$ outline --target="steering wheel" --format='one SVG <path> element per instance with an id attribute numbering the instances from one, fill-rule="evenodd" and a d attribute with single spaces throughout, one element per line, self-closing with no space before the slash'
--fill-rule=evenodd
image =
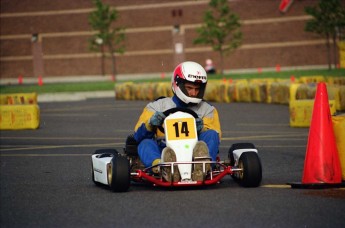
<path id="1" fill-rule="evenodd" d="M 187 113 L 193 116 L 195 119 L 198 118 L 197 112 L 196 114 L 193 110 L 187 108 L 179 107 L 174 107 L 176 108 L 172 108 L 167 110 L 162 113 L 166 116 L 167 116 L 174 113 L 179 111 Z M 163 126 L 158 126 L 157 128 L 163 133 L 164 133 L 164 129 Z"/>
<path id="2" fill-rule="evenodd" d="M 198 118 L 198 115 L 192 110 L 187 108 L 179 107 L 174 107 L 176 108 L 172 108 L 167 110 L 162 113 L 166 116 L 167 116 L 171 114 L 179 111 L 184 112 L 190 114 L 195 118 Z"/>

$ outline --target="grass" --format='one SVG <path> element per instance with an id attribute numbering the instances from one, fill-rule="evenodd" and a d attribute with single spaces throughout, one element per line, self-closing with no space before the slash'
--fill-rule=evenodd
<path id="1" fill-rule="evenodd" d="M 47 83 L 41 86 L 30 84 L 24 85 L 26 84 L 20 85 L 5 85 L 7 86 L 1 85 L 0 87 L 1 93 L 28 93 L 35 92 L 39 94 L 45 93 L 66 92 L 72 92 L 95 91 L 103 91 L 114 90 L 114 82 L 108 81 L 100 81 L 98 82 L 84 82 L 74 83 L 76 82 L 70 83 L 55 83 L 49 84 Z"/>
<path id="2" fill-rule="evenodd" d="M 111 81 L 100 81 L 98 82 L 58 83 L 51 84 L 47 83 L 42 86 L 32 84 L 14 85 L 1 85 L 0 88 L 1 93 L 26 93 L 35 92 L 39 94 L 45 93 L 62 92 L 70 92 L 93 91 L 105 91 L 114 90 L 115 83 Z M 323 69 L 318 69 L 314 70 L 300 70 L 288 71 L 274 72 L 276 71 L 257 73 L 259 72 L 249 73 L 231 73 L 224 76 L 220 75 L 209 75 L 209 79 L 221 79 L 225 78 L 238 79 L 269 78 L 273 78 L 288 79 L 293 75 L 296 79 L 302 76 L 311 76 L 322 75 L 326 77 L 330 76 L 337 77 L 345 77 L 345 69 L 335 69 L 331 70 Z M 166 77 L 165 79 L 145 79 L 135 80 L 134 82 L 138 83 L 147 82 L 170 81 L 170 77 Z M 118 83 L 125 82 L 126 81 L 121 81 Z"/>

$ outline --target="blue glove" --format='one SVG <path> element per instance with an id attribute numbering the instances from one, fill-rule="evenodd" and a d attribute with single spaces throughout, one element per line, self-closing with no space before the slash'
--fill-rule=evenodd
<path id="1" fill-rule="evenodd" d="M 149 123 L 151 124 L 149 125 L 156 126 L 162 126 L 163 122 L 166 117 L 162 112 L 157 112 L 159 111 L 155 112 L 153 116 L 151 117 Z"/>
<path id="2" fill-rule="evenodd" d="M 196 123 L 197 132 L 200 133 L 202 131 L 203 127 L 203 119 L 199 118 L 197 118 L 195 119 Z"/>

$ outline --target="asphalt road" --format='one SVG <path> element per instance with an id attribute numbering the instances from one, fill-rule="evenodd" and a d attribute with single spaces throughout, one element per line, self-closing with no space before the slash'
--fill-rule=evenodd
<path id="1" fill-rule="evenodd" d="M 223 137 L 219 156 L 224 159 L 231 144 L 238 142 L 252 142 L 258 147 L 263 167 L 263 181 L 260 188 L 242 188 L 229 177 L 224 178 L 221 184 L 203 188 L 167 189 L 144 185 L 132 185 L 128 193 L 114 193 L 105 188 L 96 187 L 91 180 L 91 154 L 98 148 L 122 148 L 127 135 L 131 133 L 139 115 L 146 103 L 142 101 L 116 101 L 111 98 L 70 102 L 40 103 L 41 115 L 41 127 L 37 130 L 1 131 L 1 167 L 0 172 L 1 184 L 0 227 L 185 227 L 345 227 L 345 189 L 325 189 L 321 190 L 299 189 L 291 189 L 287 182 L 301 181 L 308 134 L 308 128 L 289 128 L 289 119 L 288 106 L 282 105 L 246 103 L 213 104 L 218 108 L 222 125 Z"/>

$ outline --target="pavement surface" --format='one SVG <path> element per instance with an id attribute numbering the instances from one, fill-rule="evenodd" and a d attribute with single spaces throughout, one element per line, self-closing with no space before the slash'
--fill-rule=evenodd
<path id="1" fill-rule="evenodd" d="M 345 188 L 312 190 L 308 189 L 293 189 L 285 183 L 301 181 L 309 128 L 290 128 L 288 106 L 284 105 L 249 103 L 214 103 L 219 112 L 223 135 L 219 154 L 222 160 L 226 158 L 230 145 L 239 142 L 252 142 L 258 148 L 263 168 L 263 180 L 259 188 L 242 188 L 228 175 L 220 184 L 203 188 L 192 188 L 170 189 L 160 188 L 149 185 L 132 184 L 127 193 L 113 193 L 108 188 L 95 186 L 91 179 L 91 154 L 96 150 L 102 148 L 114 148 L 122 151 L 126 136 L 131 133 L 146 101 L 124 101 L 111 98 L 92 99 L 88 98 L 76 101 L 44 102 L 40 103 L 41 117 L 41 124 L 38 130 L 1 131 L 0 140 L 0 223 L 1 227 L 186 227 L 345 227 Z"/>

